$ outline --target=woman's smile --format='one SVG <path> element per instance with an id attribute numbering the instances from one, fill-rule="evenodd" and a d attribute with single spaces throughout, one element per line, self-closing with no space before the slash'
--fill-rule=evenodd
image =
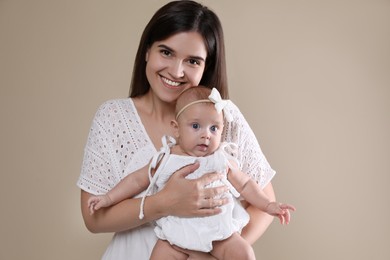
<path id="1" fill-rule="evenodd" d="M 165 77 L 160 75 L 161 78 L 164 84 L 165 85 L 169 88 L 176 88 L 182 84 L 183 84 L 182 82 L 174 81 L 171 80 Z"/>

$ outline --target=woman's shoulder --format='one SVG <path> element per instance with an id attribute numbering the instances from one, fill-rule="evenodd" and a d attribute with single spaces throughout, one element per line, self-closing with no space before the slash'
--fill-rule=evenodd
<path id="1" fill-rule="evenodd" d="M 225 108 L 226 109 L 227 109 L 230 114 L 232 118 L 232 120 L 231 122 L 227 122 L 234 125 L 235 124 L 241 124 L 245 119 L 244 115 L 242 113 L 239 108 L 233 101 L 229 100 Z"/>
<path id="2" fill-rule="evenodd" d="M 118 108 L 127 107 L 133 107 L 133 102 L 131 98 L 119 98 L 117 99 L 113 99 L 107 100 L 100 104 L 99 108 L 98 106 L 98 111 L 110 111 Z"/>
<path id="3" fill-rule="evenodd" d="M 225 108 L 227 109 L 231 116 L 232 120 L 230 121 L 225 120 L 224 130 L 223 135 L 223 141 L 232 142 L 234 142 L 240 145 L 241 145 L 244 137 L 250 135 L 251 135 L 251 128 L 248 123 L 245 117 L 240 110 L 237 105 L 236 105 L 231 101 L 229 99 L 229 101 Z"/>
<path id="4" fill-rule="evenodd" d="M 133 102 L 131 98 L 120 98 L 116 99 L 113 99 L 107 100 L 100 104 L 95 114 L 95 119 L 102 118 L 108 118 L 116 114 L 123 113 L 121 114 L 126 114 L 135 115 L 135 108 Z"/>
<path id="5" fill-rule="evenodd" d="M 242 115 L 240 110 L 236 104 L 231 100 L 228 100 L 226 107 L 232 114 L 234 117 L 238 115 Z"/>

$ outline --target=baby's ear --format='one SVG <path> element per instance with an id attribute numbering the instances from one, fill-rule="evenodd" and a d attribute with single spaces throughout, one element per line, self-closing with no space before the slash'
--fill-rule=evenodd
<path id="1" fill-rule="evenodd" d="M 171 120 L 171 125 L 173 129 L 174 136 L 176 139 L 179 138 L 179 131 L 178 122 L 175 120 Z"/>

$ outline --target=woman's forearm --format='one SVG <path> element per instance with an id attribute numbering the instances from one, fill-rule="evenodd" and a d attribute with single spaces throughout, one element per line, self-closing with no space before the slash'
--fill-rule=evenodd
<path id="1" fill-rule="evenodd" d="M 259 209 L 249 204 L 246 210 L 250 216 L 250 220 L 243 230 L 241 234 L 243 238 L 247 240 L 251 245 L 258 240 L 263 234 L 267 229 L 272 222 L 274 217 Z M 264 192 L 271 201 L 275 201 L 275 196 L 273 188 L 270 182 L 263 190 Z"/>

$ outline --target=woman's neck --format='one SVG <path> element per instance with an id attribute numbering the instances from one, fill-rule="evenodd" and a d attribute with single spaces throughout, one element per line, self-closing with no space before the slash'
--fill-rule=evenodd
<path id="1" fill-rule="evenodd" d="M 138 111 L 149 118 L 154 120 L 158 123 L 165 122 L 169 122 L 174 119 L 175 109 L 175 104 L 169 103 L 164 102 L 160 99 L 151 91 L 142 96 L 133 99 Z"/>
<path id="2" fill-rule="evenodd" d="M 146 95 L 132 99 L 137 110 L 138 114 L 147 133 L 153 144 L 158 151 L 162 145 L 161 138 L 165 135 L 173 136 L 173 129 L 170 121 L 174 119 L 174 104 L 164 103 L 154 95 L 150 95 L 151 90 Z"/>

